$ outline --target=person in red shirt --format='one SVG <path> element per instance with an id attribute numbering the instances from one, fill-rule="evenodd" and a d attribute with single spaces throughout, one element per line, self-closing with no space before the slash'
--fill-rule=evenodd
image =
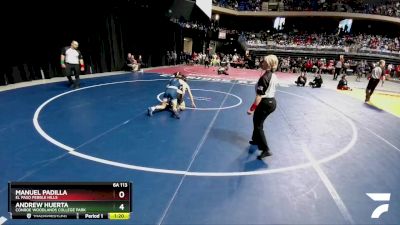
<path id="1" fill-rule="evenodd" d="M 396 69 L 396 75 L 399 79 L 400 75 L 400 65 L 398 65 Z"/>
<path id="2" fill-rule="evenodd" d="M 346 75 L 343 75 L 337 86 L 337 89 L 340 90 L 351 90 L 349 91 L 353 90 L 349 87 L 348 88 L 348 83 L 346 77 Z"/>

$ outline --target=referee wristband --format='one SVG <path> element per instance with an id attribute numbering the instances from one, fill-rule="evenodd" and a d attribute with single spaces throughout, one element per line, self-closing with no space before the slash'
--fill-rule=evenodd
<path id="1" fill-rule="evenodd" d="M 80 68 L 85 68 L 84 64 L 82 64 L 81 63 Z"/>
<path id="2" fill-rule="evenodd" d="M 254 110 L 258 107 L 257 106 L 254 102 L 250 108 L 250 111 L 256 111 Z"/>
<path id="3" fill-rule="evenodd" d="M 66 63 L 63 61 L 61 61 L 61 65 L 64 65 Z"/>

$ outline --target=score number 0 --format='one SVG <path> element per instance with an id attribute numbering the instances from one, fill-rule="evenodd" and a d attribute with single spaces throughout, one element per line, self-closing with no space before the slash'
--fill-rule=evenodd
<path id="1" fill-rule="evenodd" d="M 123 199 L 125 196 L 125 192 L 124 191 L 120 191 L 118 195 L 119 198 Z M 124 210 L 124 204 L 121 204 L 119 208 L 119 209 Z"/>

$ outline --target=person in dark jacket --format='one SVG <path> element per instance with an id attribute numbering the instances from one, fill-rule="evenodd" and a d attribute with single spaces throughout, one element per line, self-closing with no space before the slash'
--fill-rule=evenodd
<path id="1" fill-rule="evenodd" d="M 296 86 L 303 86 L 303 87 L 305 86 L 307 82 L 307 78 L 305 74 L 306 73 L 301 73 L 297 80 L 297 81 L 294 82 L 298 85 Z"/>
<path id="2" fill-rule="evenodd" d="M 340 90 L 351 90 L 349 91 L 353 90 L 349 87 L 348 88 L 348 83 L 346 77 L 346 75 L 343 75 L 337 86 L 337 89 Z"/>
<path id="3" fill-rule="evenodd" d="M 309 85 L 313 88 L 320 88 L 322 86 L 323 80 L 320 74 L 317 74 L 312 82 L 309 83 Z"/>

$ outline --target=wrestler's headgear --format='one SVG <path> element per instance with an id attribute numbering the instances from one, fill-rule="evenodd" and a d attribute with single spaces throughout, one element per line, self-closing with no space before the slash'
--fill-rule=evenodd
<path id="1" fill-rule="evenodd" d="M 179 72 L 175 72 L 174 75 L 176 78 L 181 78 L 182 76 L 183 75 Z"/>
<path id="2" fill-rule="evenodd" d="M 185 81 L 187 80 L 186 76 L 180 73 L 181 72 L 177 72 L 173 74 L 176 76 L 174 77 L 181 79 Z"/>

